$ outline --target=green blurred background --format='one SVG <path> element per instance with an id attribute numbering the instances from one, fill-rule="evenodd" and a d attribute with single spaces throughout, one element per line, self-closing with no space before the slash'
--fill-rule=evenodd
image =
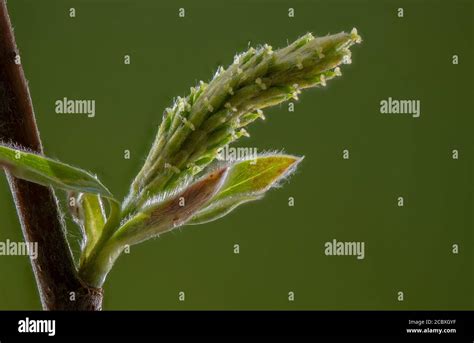
<path id="1" fill-rule="evenodd" d="M 118 260 L 105 286 L 104 309 L 474 309 L 473 254 L 473 6 L 472 1 L 212 1 L 208 0 L 152 1 L 9 0 L 9 9 L 47 155 L 95 172 L 120 199 L 145 158 L 164 110 L 176 95 L 184 96 L 200 79 L 208 80 L 220 64 L 229 65 L 234 55 L 252 45 L 268 43 L 277 48 L 309 31 L 323 35 L 357 27 L 365 42 L 353 48 L 353 64 L 342 67 L 343 77 L 330 82 L 326 88 L 304 91 L 291 114 L 286 104 L 266 112 L 267 120 L 249 127 L 251 137 L 240 141 L 237 146 L 257 147 L 260 151 L 277 149 L 306 157 L 295 175 L 280 189 L 272 190 L 263 200 L 240 208 L 221 220 L 201 226 L 178 229 L 159 238 L 136 246 Z M 0 261 L 0 309 L 40 309 L 40 303 L 27 256 L 1 256 Z M 0 177 L 0 240 L 22 241 L 20 228 L 6 180 Z M 380 115 L 379 101 L 388 98 L 421 100 L 421 117 Z M 324 256 L 324 243 L 333 239 L 365 242 L 366 258 Z M 63 98 L 96 100 L 96 117 L 55 114 L 54 102 Z M 71 245 L 77 254 L 79 235 L 67 216 Z M 342 149 L 350 149 L 350 160 L 342 160 Z M 178 302 L 178 291 L 186 292 L 186 302 Z M 397 197 L 405 197 L 405 207 L 397 207 Z M 459 160 L 452 160 L 451 150 L 459 149 Z M 177 17 L 180 6 L 186 9 L 185 19 Z M 452 244 L 460 245 L 459 255 L 452 254 Z M 397 301 L 397 291 L 404 291 L 405 301 Z M 295 8 L 295 18 L 288 18 L 288 7 Z M 459 65 L 452 65 L 452 54 L 459 55 Z M 233 244 L 240 244 L 240 255 L 233 254 Z M 295 292 L 295 302 L 288 302 L 288 291 Z M 404 18 L 397 18 L 398 7 L 404 7 Z M 131 65 L 123 64 L 125 54 L 131 55 Z M 76 8 L 76 18 L 69 18 L 69 8 Z M 131 150 L 131 160 L 124 159 L 124 149 Z M 288 197 L 295 197 L 295 207 L 288 207 Z"/>

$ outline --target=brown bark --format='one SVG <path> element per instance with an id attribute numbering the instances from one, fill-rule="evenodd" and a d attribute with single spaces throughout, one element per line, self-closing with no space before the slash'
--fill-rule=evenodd
<path id="1" fill-rule="evenodd" d="M 15 178 L 7 172 L 7 176 L 11 191 L 15 202 L 25 241 L 38 243 L 38 254 L 37 259 L 30 259 L 37 284 L 43 308 L 47 310 L 100 310 L 102 305 L 102 289 L 90 288 L 79 279 L 72 255 L 65 233 L 63 224 L 59 217 L 59 211 L 56 198 L 53 189 Z M 15 58 L 18 53 L 6 5 L 5 0 L 0 0 L 0 141 L 17 144 L 42 154 L 42 145 L 40 140 L 28 87 L 21 64 L 15 64 Z M 75 301 L 70 300 L 75 297 Z"/>

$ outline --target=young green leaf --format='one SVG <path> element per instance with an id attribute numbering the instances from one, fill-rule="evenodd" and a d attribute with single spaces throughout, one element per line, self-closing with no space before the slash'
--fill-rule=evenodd
<path id="1" fill-rule="evenodd" d="M 218 219 L 226 215 L 239 206 L 245 203 L 257 200 L 263 198 L 263 194 L 259 195 L 246 194 L 243 194 L 230 197 L 215 202 L 211 202 L 211 204 L 200 211 L 188 222 L 185 224 L 190 225 L 195 225 L 207 223 Z"/>
<path id="2" fill-rule="evenodd" d="M 48 158 L 43 156 L 17 149 L 11 148 L 0 144 L 0 166 L 9 170 L 15 177 L 46 186 L 51 186 L 66 190 L 70 190 L 79 192 L 100 194 L 109 197 L 113 197 L 108 190 L 96 177 L 83 170 Z"/>
<path id="3" fill-rule="evenodd" d="M 302 158 L 289 155 L 269 155 L 261 156 L 253 160 L 249 160 L 239 161 L 230 166 L 228 177 L 219 191 L 206 205 L 206 206 L 195 214 L 188 224 L 201 224 L 216 220 L 227 214 L 240 205 L 247 202 L 261 199 L 266 192 L 280 180 L 290 175 L 295 169 Z"/>
<path id="4" fill-rule="evenodd" d="M 90 254 L 91 251 L 101 236 L 106 220 L 104 208 L 100 195 L 83 193 L 77 198 L 78 214 L 78 223 L 83 231 L 84 236 L 81 259 L 87 258 Z"/>

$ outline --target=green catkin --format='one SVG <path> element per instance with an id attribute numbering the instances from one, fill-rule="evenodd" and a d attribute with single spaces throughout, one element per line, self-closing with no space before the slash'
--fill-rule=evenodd
<path id="1" fill-rule="evenodd" d="M 165 110 L 158 134 L 143 167 L 133 182 L 129 196 L 125 199 L 122 211 L 125 217 L 146 201 L 148 197 L 167 190 L 184 178 L 195 175 L 215 159 L 220 149 L 244 135 L 248 135 L 244 127 L 259 118 L 264 118 L 261 109 L 279 104 L 290 99 L 297 99 L 301 90 L 308 87 L 325 86 L 327 81 L 341 74 L 339 65 L 350 63 L 351 53 L 349 48 L 362 40 L 354 28 L 350 33 L 340 33 L 316 38 L 309 33 L 301 37 L 286 47 L 273 51 L 271 46 L 265 45 L 257 49 L 252 48 L 234 58 L 234 63 L 226 69 L 220 67 L 212 79 L 208 84 L 201 81 L 197 86 L 191 87 L 189 96 L 182 98 L 177 98 L 173 106 Z"/>

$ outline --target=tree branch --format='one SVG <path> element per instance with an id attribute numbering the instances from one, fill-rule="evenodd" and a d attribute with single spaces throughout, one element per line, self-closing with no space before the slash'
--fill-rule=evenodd
<path id="1" fill-rule="evenodd" d="M 102 305 L 102 289 L 88 287 L 79 279 L 62 223 L 59 217 L 57 200 L 52 189 L 15 178 L 7 172 L 7 177 L 16 206 L 24 237 L 26 242 L 38 242 L 38 254 L 36 259 L 30 258 L 44 310 L 100 310 Z M 5 0 L 0 0 L 0 141 L 14 143 L 42 154 L 42 147 L 36 123 L 32 104 L 27 84 L 21 64 L 15 63 L 18 52 Z"/>

